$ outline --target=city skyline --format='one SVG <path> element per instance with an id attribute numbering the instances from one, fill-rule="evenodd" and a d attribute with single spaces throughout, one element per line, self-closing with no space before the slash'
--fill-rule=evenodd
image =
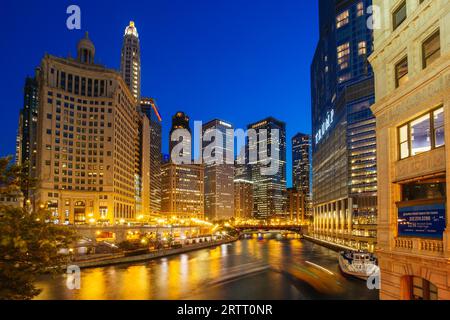
<path id="1" fill-rule="evenodd" d="M 193 313 L 192 300 L 450 300 L 450 225 L 447 194 L 450 163 L 450 0 L 315 0 L 315 9 L 296 0 L 246 2 L 198 0 L 186 5 L 185 0 L 154 0 L 117 6 L 83 2 L 65 7 L 55 3 L 44 10 L 31 4 L 20 13 L 34 15 L 22 25 L 19 20 L 19 5 L 8 3 L 7 29 L 0 87 L 3 91 L 3 134 L 0 139 L 0 300 L 63 299 L 85 300 L 160 299 L 188 301 L 177 315 L 220 313 L 208 306 Z M 241 315 L 240 306 L 253 315 L 272 313 L 271 301 L 263 310 L 251 305 L 229 305 L 232 315 Z M 64 7 L 62 28 L 50 17 Z M 45 23 L 33 26 L 33 18 L 44 12 Z M 318 20 L 316 31 L 311 34 L 309 22 Z M 20 84 L 20 98 L 15 97 Z"/>
<path id="2" fill-rule="evenodd" d="M 8 95 L 2 113 L 7 117 L 17 119 L 18 110 L 22 107 L 24 78 L 31 75 L 45 52 L 65 58 L 69 52 L 75 57 L 73 46 L 87 30 L 97 49 L 96 61 L 110 68 L 120 70 L 120 57 L 124 28 L 133 20 L 139 33 L 142 68 L 142 95 L 154 97 L 158 103 L 163 120 L 163 154 L 168 152 L 168 135 L 171 115 L 180 110 L 184 111 L 194 120 L 206 121 L 216 118 L 222 118 L 232 123 L 237 128 L 245 128 L 248 123 L 270 116 L 287 122 L 287 136 L 289 140 L 297 131 L 311 132 L 309 117 L 297 117 L 304 120 L 289 123 L 289 118 L 293 111 L 298 114 L 309 113 L 309 79 L 305 72 L 309 66 L 316 40 L 306 36 L 309 24 L 318 24 L 306 12 L 317 9 L 315 3 L 300 4 L 288 1 L 278 5 L 268 2 L 240 7 L 242 17 L 236 17 L 237 21 L 221 21 L 211 32 L 221 35 L 221 41 L 211 41 L 209 34 L 199 33 L 208 39 L 210 50 L 200 50 L 204 42 L 198 37 L 199 28 L 219 14 L 217 7 L 202 2 L 191 8 L 186 8 L 186 4 L 180 4 L 185 11 L 184 23 L 189 16 L 194 22 L 185 30 L 174 30 L 169 24 L 182 24 L 173 20 L 179 19 L 180 12 L 169 12 L 166 6 L 158 3 L 133 5 L 109 22 L 107 31 L 101 20 L 92 16 L 99 10 L 97 6 L 81 2 L 82 19 L 81 30 L 69 31 L 64 24 L 67 17 L 64 6 L 56 6 L 49 14 L 60 15 L 61 30 L 52 25 L 40 24 L 35 33 L 15 21 L 8 21 L 14 14 L 9 15 L 5 20 L 16 27 L 16 35 L 9 43 L 18 42 L 17 33 L 21 34 L 21 41 L 30 41 L 34 48 L 33 53 L 4 66 L 5 70 L 14 68 L 13 79 L 1 87 L 11 88 L 12 94 Z M 14 154 L 15 124 L 7 128 L 5 135 L 0 138 L 2 156 Z M 140 11 L 152 7 L 152 12 L 163 12 L 164 16 L 158 17 L 157 28 Z M 309 41 L 309 49 L 305 49 L 302 44 L 282 40 L 300 32 L 305 34 L 296 37 Z M 229 2 L 223 9 L 233 12 L 237 11 L 238 2 Z M 227 42 L 240 57 L 236 62 L 235 56 L 223 47 Z M 47 40 L 41 35 L 51 32 L 59 44 Z M 161 46 L 152 48 L 155 37 L 169 39 L 161 42 Z M 6 4 L 9 13 L 20 9 L 13 4 Z M 291 185 L 291 167 L 288 165 L 287 180 Z M 240 112 L 229 112 L 230 102 Z M 288 164 L 291 158 L 290 143 L 287 147 Z M 241 29 L 239 23 L 245 23 L 240 36 L 235 33 Z M 264 79 L 261 74 L 272 75 L 271 79 Z M 266 41 L 254 35 L 261 32 Z M 171 53 L 169 58 L 162 54 L 163 50 Z M 181 78 L 191 79 L 187 82 L 176 78 L 176 74 Z M 189 46 L 178 47 L 189 40 Z M 299 15 L 305 14 L 305 19 L 297 19 Z M 211 81 L 212 74 L 216 74 L 217 78 Z M 252 46 L 247 45 L 249 40 L 253 41 Z M 31 7 L 37 12 L 42 9 Z"/>

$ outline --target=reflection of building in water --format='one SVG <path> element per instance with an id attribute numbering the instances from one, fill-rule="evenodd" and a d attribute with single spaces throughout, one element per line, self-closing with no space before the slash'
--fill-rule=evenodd
<path id="1" fill-rule="evenodd" d="M 450 151 L 445 146 L 445 135 L 448 135 L 450 95 L 450 1 L 412 1 L 374 0 L 374 4 L 381 8 L 382 24 L 388 26 L 374 32 L 375 50 L 370 58 L 376 74 L 376 103 L 371 107 L 377 119 L 378 189 L 379 193 L 378 244 L 378 254 L 381 271 L 380 299 L 401 299 L 450 300 L 450 227 L 446 209 L 450 204 L 446 196 Z"/>

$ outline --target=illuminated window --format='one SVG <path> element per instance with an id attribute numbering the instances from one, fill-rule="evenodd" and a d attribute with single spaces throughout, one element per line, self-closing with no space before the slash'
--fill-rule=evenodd
<path id="1" fill-rule="evenodd" d="M 338 29 L 348 24 L 349 22 L 349 11 L 347 10 L 343 12 L 336 17 L 336 26 Z"/>
<path id="2" fill-rule="evenodd" d="M 362 41 L 358 43 L 358 54 L 361 55 L 365 55 L 367 54 L 367 50 L 366 43 L 365 41 Z"/>
<path id="3" fill-rule="evenodd" d="M 415 120 L 410 123 L 411 152 L 412 156 L 431 150 L 431 146 L 430 123 L 430 116 L 431 115 L 427 114 Z"/>
<path id="4" fill-rule="evenodd" d="M 339 46 L 338 46 L 337 50 L 338 64 L 341 70 L 346 68 L 349 67 L 350 55 L 350 45 L 348 42 Z"/>
<path id="5" fill-rule="evenodd" d="M 444 110 L 442 106 L 440 108 L 427 113 L 412 121 L 398 128 L 398 133 L 399 149 L 400 159 L 404 159 L 445 145 L 444 122 Z"/>
<path id="6" fill-rule="evenodd" d="M 363 2 L 359 2 L 357 5 L 357 16 L 359 17 L 364 15 L 364 6 Z"/>

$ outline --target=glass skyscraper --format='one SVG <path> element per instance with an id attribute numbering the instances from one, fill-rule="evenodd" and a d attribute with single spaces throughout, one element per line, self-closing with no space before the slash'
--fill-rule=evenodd
<path id="1" fill-rule="evenodd" d="M 376 237 L 376 153 L 375 120 L 369 108 L 374 102 L 374 88 L 373 71 L 367 59 L 373 49 L 373 32 L 367 27 L 369 16 L 367 8 L 371 5 L 371 0 L 320 0 L 319 5 L 319 14 L 320 36 L 311 68 L 312 108 L 312 136 L 314 235 L 324 240 L 356 248 L 373 250 Z"/>
<path id="2" fill-rule="evenodd" d="M 264 219 L 271 218 L 284 217 L 287 211 L 286 204 L 286 127 L 285 123 L 272 117 L 270 117 L 249 125 L 248 130 L 252 129 L 256 131 L 257 137 L 254 141 L 248 140 L 249 167 L 251 171 L 251 180 L 253 183 L 253 200 L 254 206 L 253 213 L 254 217 Z M 264 158 L 264 151 L 261 147 L 266 144 L 269 158 L 276 162 L 274 165 L 277 169 L 275 174 L 264 174 L 262 170 L 268 166 Z M 275 150 L 278 154 L 278 160 L 270 152 L 274 143 L 275 145 Z M 274 130 L 278 130 L 279 135 L 277 141 L 274 141 Z M 257 159 L 251 159 L 251 154 L 258 155 Z M 262 135 L 263 130 L 267 130 L 267 136 Z"/>
<path id="3" fill-rule="evenodd" d="M 233 126 L 225 121 L 216 119 L 204 124 L 202 130 L 204 138 L 202 149 L 204 165 L 204 195 L 205 215 L 210 221 L 228 219 L 234 216 L 234 162 L 226 163 L 226 153 L 231 154 L 234 158 L 234 152 L 233 147 L 229 142 L 233 141 Z M 212 159 L 209 159 L 206 150 L 213 148 L 211 155 Z M 220 139 L 216 138 L 215 134 L 219 134 L 223 137 L 220 144 Z M 217 160 L 222 163 L 217 163 Z M 220 157 L 222 159 L 215 159 Z M 207 136 L 205 139 L 205 133 Z"/>

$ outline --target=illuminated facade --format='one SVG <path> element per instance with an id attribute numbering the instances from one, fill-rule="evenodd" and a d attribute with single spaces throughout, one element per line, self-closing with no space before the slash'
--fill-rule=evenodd
<path id="1" fill-rule="evenodd" d="M 371 4 L 371 0 L 326 0 L 319 2 L 320 38 L 311 68 L 312 96 L 312 123 L 313 133 L 312 150 L 313 172 L 313 195 L 314 235 L 323 240 L 360 249 L 373 250 L 376 239 L 376 154 L 375 121 L 369 106 L 374 103 L 374 87 L 373 72 L 366 58 L 372 51 L 372 32 L 367 26 L 369 15 L 366 10 Z"/>
<path id="2" fill-rule="evenodd" d="M 180 219 L 190 219 L 188 218 L 204 219 L 204 169 L 203 165 L 186 164 L 178 165 L 169 162 L 162 165 L 162 214 L 168 217 L 174 216 Z"/>
<path id="3" fill-rule="evenodd" d="M 252 218 L 253 208 L 253 184 L 251 181 L 240 179 L 236 179 L 234 182 L 234 217 L 237 218 L 244 219 L 248 218 Z"/>
<path id="4" fill-rule="evenodd" d="M 161 176 L 162 154 L 162 134 L 161 117 L 153 99 L 149 98 L 141 98 L 141 110 L 146 115 L 149 120 L 149 129 L 150 137 L 149 135 L 150 157 L 150 213 L 153 215 L 158 215 L 161 211 L 161 191 L 162 185 Z"/>
<path id="5" fill-rule="evenodd" d="M 301 198 L 305 201 L 304 205 L 309 216 L 312 212 L 312 207 L 310 187 L 310 181 L 311 167 L 310 158 L 311 140 L 311 136 L 306 134 L 298 133 L 291 139 L 292 147 L 292 180 L 293 188 L 305 195 Z"/>
<path id="6" fill-rule="evenodd" d="M 202 129 L 203 141 L 203 145 L 202 149 L 205 172 L 204 177 L 204 193 L 205 215 L 210 221 L 228 219 L 234 216 L 234 163 L 230 164 L 226 163 L 226 153 L 231 154 L 233 160 L 234 154 L 233 146 L 229 142 L 234 140 L 234 131 L 226 132 L 233 129 L 232 125 L 221 120 L 213 120 L 203 125 Z M 212 159 L 205 157 L 207 149 L 205 148 L 213 149 L 211 153 Z M 220 134 L 222 139 L 215 137 L 215 134 L 210 136 L 208 134 L 213 132 Z M 222 155 L 221 159 L 216 159 L 219 155 Z"/>
<path id="7" fill-rule="evenodd" d="M 288 213 L 287 217 L 292 221 L 303 222 L 305 221 L 307 206 L 306 197 L 305 193 L 294 188 L 287 188 L 287 201 Z"/>
<path id="8" fill-rule="evenodd" d="M 135 115 L 135 121 L 137 125 L 138 133 L 135 142 L 135 191 L 136 213 L 136 219 L 139 221 L 148 221 L 150 217 L 150 212 L 151 196 L 150 192 L 151 182 L 151 145 L 150 141 L 151 137 L 151 131 L 150 120 L 140 109 Z"/>
<path id="9" fill-rule="evenodd" d="M 45 205 L 52 213 L 54 219 L 60 223 L 80 224 L 101 222 L 106 223 L 119 223 L 136 220 L 137 203 L 135 186 L 136 162 L 136 145 L 139 138 L 138 117 L 134 97 L 120 75 L 115 71 L 94 63 L 95 47 L 87 36 L 79 41 L 77 49 L 77 59 L 67 59 L 46 55 L 41 62 L 41 71 L 39 75 L 39 112 L 37 131 L 37 175 L 39 183 L 36 194 L 36 205 Z M 141 197 L 146 197 L 144 189 Z"/>
<path id="10" fill-rule="evenodd" d="M 374 0 L 374 4 L 381 8 L 381 28 L 374 31 L 375 52 L 369 57 L 376 76 L 376 103 L 371 107 L 376 117 L 378 166 L 378 231 L 377 252 L 381 273 L 380 299 L 401 299 L 450 300 L 450 224 L 446 211 L 450 203 L 446 196 L 449 185 L 450 150 L 445 146 L 450 142 L 450 0 L 428 0 L 388 1 Z"/>
<path id="11" fill-rule="evenodd" d="M 249 139 L 248 148 L 248 154 L 258 155 L 254 162 L 249 156 L 249 167 L 251 171 L 251 180 L 253 183 L 253 197 L 254 207 L 253 214 L 255 218 L 265 219 L 280 216 L 284 216 L 286 212 L 286 130 L 285 123 L 278 120 L 272 117 L 270 117 L 249 125 L 247 129 L 252 129 L 256 131 L 257 136 L 254 142 Z M 262 168 L 267 168 L 266 160 L 272 157 L 264 158 L 264 150 L 261 148 L 265 143 L 267 147 L 267 151 L 271 150 L 273 145 L 278 155 L 278 160 L 273 156 L 274 166 L 277 169 L 275 174 L 264 174 Z M 272 130 L 278 130 L 278 138 L 275 142 Z M 266 136 L 262 135 L 266 129 Z"/>
<path id="12" fill-rule="evenodd" d="M 131 91 L 136 101 L 140 101 L 141 91 L 141 70 L 140 49 L 139 36 L 137 30 L 133 21 L 130 21 L 129 25 L 127 26 L 125 30 L 122 49 L 121 56 L 121 73 L 124 80 L 127 85 Z"/>

